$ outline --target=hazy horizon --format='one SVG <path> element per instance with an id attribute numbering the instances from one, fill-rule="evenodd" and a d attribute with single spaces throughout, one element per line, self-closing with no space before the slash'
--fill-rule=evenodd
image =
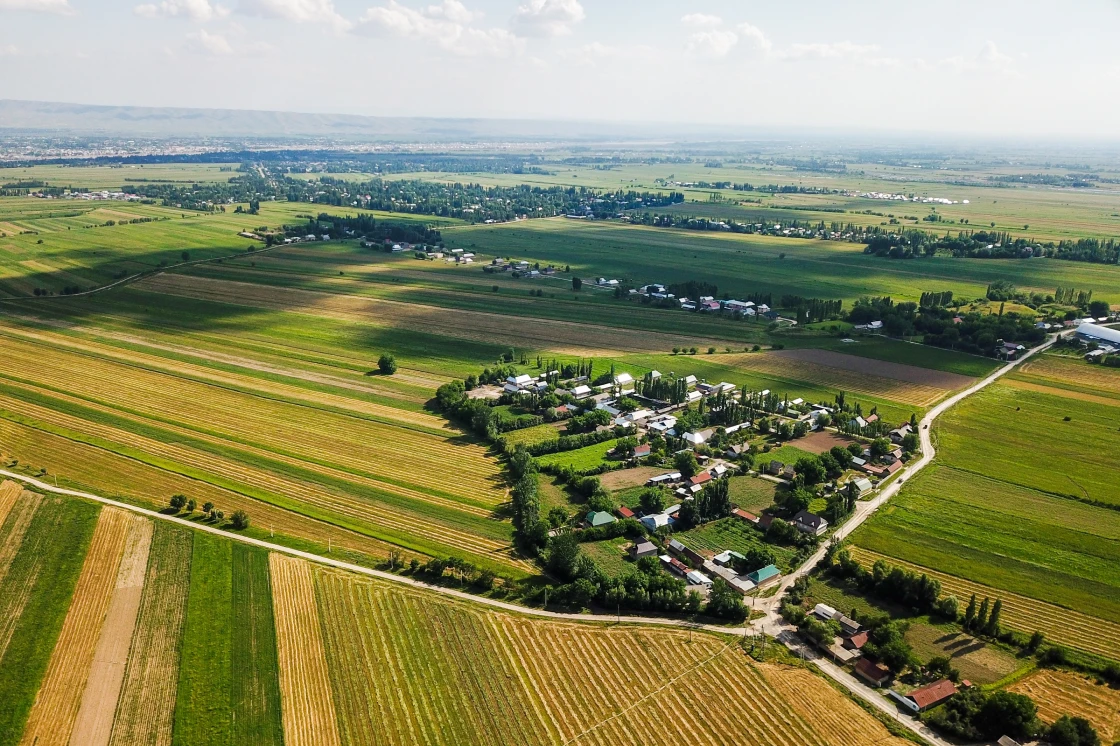
<path id="1" fill-rule="evenodd" d="M 854 8 L 810 1 L 793 14 L 775 6 L 747 6 L 727 0 L 694 3 L 654 0 L 637 11 L 621 3 L 585 0 L 443 0 L 439 3 L 390 0 L 124 0 L 0 0 L 0 18 L 8 32 L 0 47 L 0 99 L 118 106 L 203 108 L 368 116 L 663 125 L 723 132 L 778 132 L 1005 138 L 1020 140 L 1113 139 L 1120 103 L 1107 94 L 1120 80 L 1120 64 L 1108 52 L 1120 15 L 1120 3 L 1095 0 L 1056 10 L 1042 2 L 941 3 L 936 11 L 875 1 Z"/>

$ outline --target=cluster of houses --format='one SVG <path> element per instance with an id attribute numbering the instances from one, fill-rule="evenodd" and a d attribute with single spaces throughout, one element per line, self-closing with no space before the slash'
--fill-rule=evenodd
<path id="1" fill-rule="evenodd" d="M 515 261 L 496 258 L 482 268 L 484 272 L 491 274 L 510 272 L 514 278 L 534 278 L 554 275 L 557 270 L 554 266 L 540 268 L 538 264 L 534 265 L 524 260 Z"/>
<path id="2" fill-rule="evenodd" d="M 1087 360 L 1094 361 L 1109 355 L 1120 352 L 1120 330 L 1092 323 L 1083 323 L 1078 326 L 1076 335 L 1079 340 L 1086 344 L 1096 344 L 1097 348 L 1084 355 Z"/>
<path id="3" fill-rule="evenodd" d="M 863 656 L 863 649 L 869 640 L 869 633 L 859 623 L 826 604 L 818 602 L 811 614 L 826 622 L 834 621 L 840 626 L 841 634 L 822 646 L 833 659 L 840 663 L 854 663 L 853 668 L 855 675 L 873 687 L 880 688 L 886 686 L 893 677 L 890 669 Z M 947 679 L 942 679 L 903 694 L 892 690 L 887 693 L 898 703 L 915 714 L 923 712 L 944 702 L 958 692 L 956 685 Z"/>
<path id="4" fill-rule="evenodd" d="M 710 559 L 673 538 L 668 544 L 668 553 L 658 555 L 663 568 L 668 572 L 684 579 L 690 585 L 703 592 L 710 588 L 716 576 L 723 579 L 742 596 L 781 581 L 781 574 L 776 566 L 770 565 L 742 575 L 734 569 L 735 562 L 745 559 L 742 554 L 729 550 L 719 553 Z M 633 559 L 656 555 L 658 550 L 655 544 L 646 538 L 633 544 L 628 552 Z"/>

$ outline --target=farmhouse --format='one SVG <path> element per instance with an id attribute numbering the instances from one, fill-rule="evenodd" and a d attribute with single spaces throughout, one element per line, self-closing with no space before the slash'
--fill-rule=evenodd
<path id="1" fill-rule="evenodd" d="M 912 691 L 903 698 L 903 703 L 915 712 L 923 712 L 944 702 L 957 693 L 957 687 L 947 679 L 942 679 Z"/>
<path id="2" fill-rule="evenodd" d="M 891 671 L 882 665 L 863 658 L 855 664 L 854 669 L 856 675 L 863 679 L 873 686 L 877 687 L 881 687 L 891 679 Z"/>
<path id="3" fill-rule="evenodd" d="M 628 550 L 631 558 L 636 560 L 644 557 L 656 555 L 657 547 L 649 540 L 643 539 L 633 544 Z"/>
<path id="4" fill-rule="evenodd" d="M 640 521 L 649 531 L 654 532 L 659 528 L 672 525 L 673 521 L 669 514 L 664 513 L 643 516 Z"/>
<path id="5" fill-rule="evenodd" d="M 874 488 L 870 480 L 866 478 L 858 478 L 853 482 L 859 495 L 862 496 L 870 492 Z"/>
<path id="6" fill-rule="evenodd" d="M 636 458 L 643 458 L 649 456 L 651 452 L 651 446 L 648 444 L 643 444 L 635 447 L 633 457 Z"/>
<path id="7" fill-rule="evenodd" d="M 693 585 L 708 586 L 712 585 L 713 582 L 710 578 L 696 570 L 692 570 L 687 573 L 685 577 L 689 584 Z"/>
<path id="8" fill-rule="evenodd" d="M 618 507 L 616 511 L 619 517 L 625 519 L 630 518 L 634 518 L 635 516 L 634 512 L 629 508 L 623 505 Z"/>
<path id="9" fill-rule="evenodd" d="M 687 432 L 682 436 L 684 440 L 694 446 L 703 444 L 715 434 L 715 430 L 710 428 L 696 432 Z"/>
<path id="10" fill-rule="evenodd" d="M 578 400 L 586 398 L 591 395 L 591 389 L 587 384 L 577 386 L 571 390 L 572 396 Z"/>
<path id="11" fill-rule="evenodd" d="M 806 510 L 802 510 L 794 516 L 792 523 L 796 528 L 802 532 L 818 536 L 825 532 L 828 528 L 828 524 L 827 520 Z"/>
<path id="12" fill-rule="evenodd" d="M 864 645 L 869 641 L 869 632 L 863 631 L 845 637 L 842 644 L 846 648 L 850 650 L 861 650 Z"/>
<path id="13" fill-rule="evenodd" d="M 691 477 L 689 480 L 690 485 L 695 486 L 699 486 L 709 482 L 712 478 L 711 472 L 705 471 Z"/>
<path id="14" fill-rule="evenodd" d="M 732 510 L 731 514 L 735 517 L 753 524 L 759 524 L 759 518 L 750 512 L 736 508 Z"/>

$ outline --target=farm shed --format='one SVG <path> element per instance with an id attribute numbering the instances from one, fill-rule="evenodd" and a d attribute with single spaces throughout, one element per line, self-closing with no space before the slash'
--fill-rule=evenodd
<path id="1" fill-rule="evenodd" d="M 891 677 L 891 671 L 881 664 L 875 663 L 865 658 L 857 662 L 854 667 L 855 674 L 875 687 L 882 687 Z"/>
<path id="2" fill-rule="evenodd" d="M 776 566 L 772 564 L 748 574 L 747 579 L 759 587 L 771 584 L 780 580 L 781 576 L 780 572 Z"/>
<path id="3" fill-rule="evenodd" d="M 942 679 L 912 691 L 904 698 L 910 703 L 906 705 L 916 712 L 923 712 L 944 702 L 957 693 L 957 687 L 947 679 Z"/>
<path id="4" fill-rule="evenodd" d="M 644 557 L 656 555 L 657 547 L 650 541 L 644 539 L 633 544 L 628 550 L 631 557 L 636 560 Z"/>

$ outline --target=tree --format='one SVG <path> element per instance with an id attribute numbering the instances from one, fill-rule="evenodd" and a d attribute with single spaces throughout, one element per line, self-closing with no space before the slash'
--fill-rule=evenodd
<path id="1" fill-rule="evenodd" d="M 171 496 L 169 503 L 171 508 L 178 512 L 182 511 L 187 502 L 186 496 L 179 494 Z"/>
<path id="2" fill-rule="evenodd" d="M 973 626 L 975 622 L 977 611 L 977 597 L 973 593 L 965 611 L 963 623 L 964 628 L 970 630 Z"/>
<path id="3" fill-rule="evenodd" d="M 1100 746 L 1101 742 L 1098 734 L 1089 721 L 1080 717 L 1071 717 L 1067 715 L 1063 715 L 1052 725 L 1046 730 L 1046 738 L 1054 746 Z"/>
<path id="4" fill-rule="evenodd" d="M 192 514 L 196 508 L 197 504 L 195 500 L 191 497 L 186 504 L 185 509 L 188 514 Z"/>
<path id="5" fill-rule="evenodd" d="M 1039 728 L 1036 705 L 1028 696 L 1003 690 L 993 693 L 987 698 L 980 710 L 976 724 L 983 735 L 990 739 L 996 739 L 1004 735 L 1020 740 L 1032 739 Z"/>
<path id="6" fill-rule="evenodd" d="M 689 478 L 697 474 L 700 470 L 698 462 L 694 453 L 690 451 L 683 451 L 678 453 L 674 457 L 674 463 L 675 467 L 685 478 Z"/>
<path id="7" fill-rule="evenodd" d="M 794 466 L 795 472 L 803 477 L 805 485 L 810 486 L 818 484 L 826 479 L 827 474 L 824 466 L 816 455 L 806 455 L 798 459 Z"/>
<path id="8" fill-rule="evenodd" d="M 841 468 L 846 469 L 851 463 L 853 456 L 851 452 L 848 449 L 841 446 L 833 446 L 829 452 L 833 459 L 838 463 Z"/>
<path id="9" fill-rule="evenodd" d="M 985 631 L 989 636 L 996 637 L 1000 636 L 1000 616 L 1002 604 L 1001 600 L 997 599 L 992 607 L 991 612 L 986 625 Z"/>
<path id="10" fill-rule="evenodd" d="M 572 287 L 573 291 L 580 291 L 582 287 L 582 280 L 578 277 L 572 277 Z"/>
<path id="11" fill-rule="evenodd" d="M 250 524 L 250 518 L 247 512 L 243 510 L 236 510 L 231 517 L 231 524 L 233 529 L 238 530 L 243 530 L 248 528 Z"/>
<path id="12" fill-rule="evenodd" d="M 747 610 L 743 603 L 742 597 L 722 578 L 717 578 L 714 583 L 709 593 L 709 598 L 704 610 L 709 615 L 736 621 L 743 621 L 747 615 Z"/>
<path id="13" fill-rule="evenodd" d="M 985 630 L 987 626 L 988 616 L 990 605 L 989 599 L 985 597 L 980 606 L 975 622 L 975 629 L 979 631 Z"/>
<path id="14" fill-rule="evenodd" d="M 902 438 L 901 446 L 906 453 L 914 453 L 920 450 L 920 441 L 918 435 L 914 433 L 909 433 Z"/>
<path id="15" fill-rule="evenodd" d="M 575 577 L 580 551 L 577 538 L 574 533 L 561 533 L 548 541 L 546 568 L 561 580 L 570 581 Z"/>
<path id="16" fill-rule="evenodd" d="M 382 354 L 378 361 L 378 369 L 382 375 L 393 375 L 397 369 L 397 365 L 394 356 L 390 354 Z"/>
<path id="17" fill-rule="evenodd" d="M 666 506 L 666 500 L 664 490 L 655 487 L 647 489 L 641 493 L 639 500 L 641 508 L 644 514 L 648 515 L 661 513 Z"/>
<path id="18" fill-rule="evenodd" d="M 875 458 L 880 458 L 889 453 L 892 448 L 891 441 L 885 438 L 876 438 L 872 443 L 870 447 L 871 455 Z"/>

